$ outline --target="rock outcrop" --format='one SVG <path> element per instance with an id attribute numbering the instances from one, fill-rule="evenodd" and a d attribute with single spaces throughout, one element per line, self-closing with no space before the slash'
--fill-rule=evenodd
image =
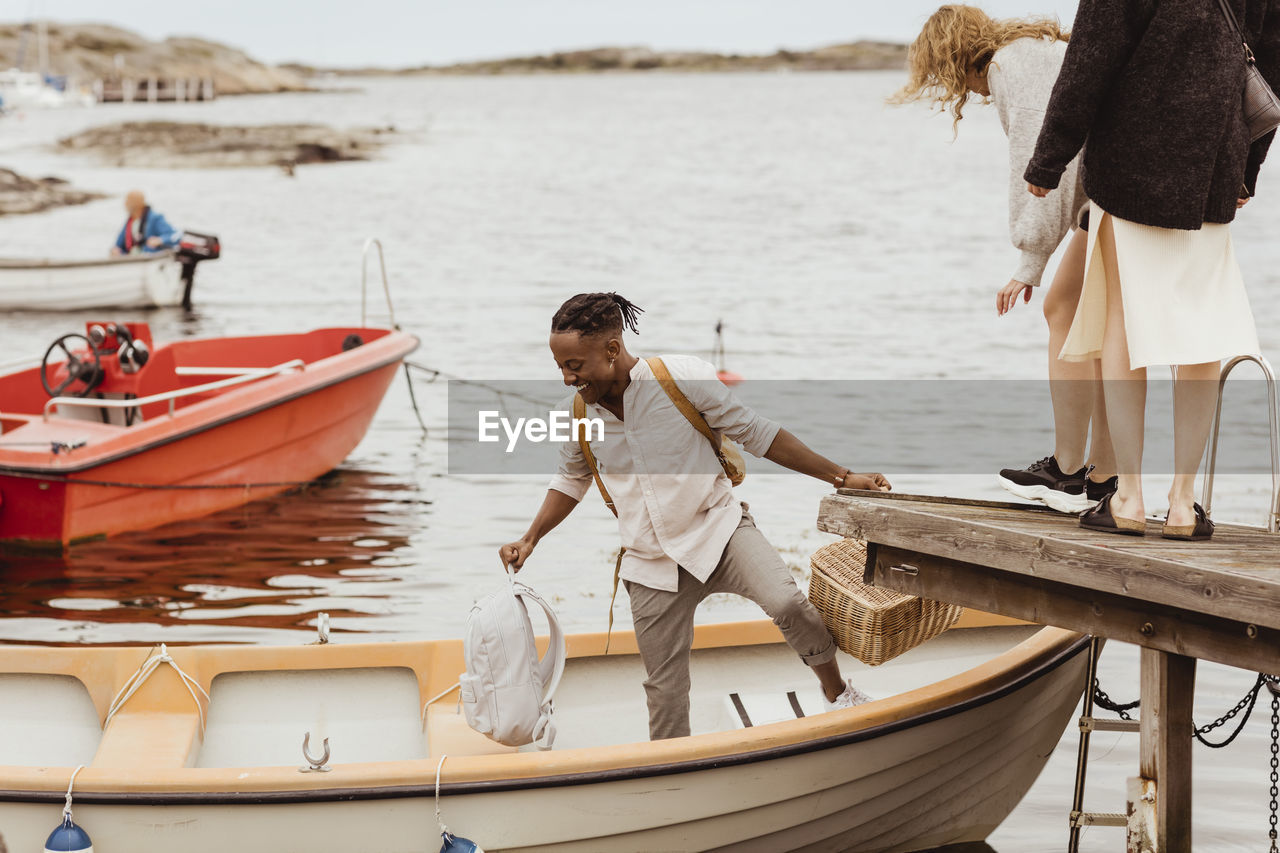
<path id="1" fill-rule="evenodd" d="M 395 131 L 391 128 L 342 130 L 311 124 L 293 124 L 242 126 L 155 121 L 115 123 L 92 128 L 59 141 L 58 148 L 65 152 L 85 152 L 113 165 L 130 167 L 217 168 L 279 165 L 287 169 L 304 164 L 368 159 Z"/>
<path id="2" fill-rule="evenodd" d="M 81 204 L 104 197 L 100 194 L 70 188 L 63 179 L 52 177 L 30 179 L 8 169 L 0 168 L 0 215 L 32 213 L 67 205 Z"/>
<path id="3" fill-rule="evenodd" d="M 66 76 L 72 84 L 86 85 L 97 79 L 148 78 L 212 79 L 219 95 L 304 90 L 306 86 L 304 78 L 294 71 L 271 66 L 257 61 L 238 49 L 194 37 L 174 37 L 154 42 L 125 29 L 101 24 L 72 24 L 50 23 L 47 28 L 50 73 Z M 0 69 L 16 65 L 23 37 L 23 26 L 19 24 L 0 24 Z M 35 31 L 27 31 L 25 65 L 32 69 L 36 54 Z"/>

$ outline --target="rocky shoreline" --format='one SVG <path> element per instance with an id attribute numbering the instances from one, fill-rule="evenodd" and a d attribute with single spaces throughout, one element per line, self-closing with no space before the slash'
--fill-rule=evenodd
<path id="1" fill-rule="evenodd" d="M 238 49 L 199 38 L 174 37 L 155 42 L 123 28 L 100 24 L 73 24 L 51 23 L 47 25 L 51 71 L 66 76 L 72 86 L 86 86 L 99 79 L 114 80 L 122 78 L 145 79 L 153 76 L 162 79 L 212 79 L 218 95 L 269 93 L 307 90 L 306 80 L 294 71 L 259 62 Z M 23 39 L 23 26 L 15 23 L 0 23 L 0 69 L 15 66 Z"/>
<path id="2" fill-rule="evenodd" d="M 0 168 L 0 216 L 18 214 L 34 213 L 62 206 L 82 204 L 105 197 L 99 193 L 71 189 L 65 180 L 53 176 L 36 179 L 25 177 L 11 170 Z"/>
<path id="3" fill-rule="evenodd" d="M 106 163 L 123 167 L 201 168 L 226 168 L 279 166 L 289 171 L 299 165 L 369 159 L 396 131 L 392 128 L 376 128 L 339 130 L 315 124 L 290 124 L 245 126 L 156 121 L 152 122 L 127 122 L 98 126 L 58 141 L 59 151 L 91 154 Z"/>
<path id="4" fill-rule="evenodd" d="M 444 66 L 423 66 L 393 71 L 379 68 L 331 70 L 340 75 L 477 75 L 667 71 L 684 72 L 751 72 L 900 70 L 906 67 L 908 45 L 874 41 L 859 41 L 808 50 L 779 50 L 771 54 L 755 55 L 681 51 L 659 51 L 646 47 L 610 47 L 461 63 Z M 327 70 L 293 64 L 289 69 L 301 75 L 314 75 Z"/>

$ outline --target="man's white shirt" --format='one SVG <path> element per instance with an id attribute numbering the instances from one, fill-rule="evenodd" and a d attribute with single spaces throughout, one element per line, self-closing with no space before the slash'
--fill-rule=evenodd
<path id="1" fill-rule="evenodd" d="M 733 496 L 731 483 L 722 470 L 711 441 L 697 431 L 666 394 L 642 357 L 630 371 L 630 382 L 623 395 L 623 422 L 600 405 L 587 405 L 586 418 L 598 418 L 604 423 L 604 439 L 590 442 L 601 477 L 614 502 L 624 553 L 620 577 L 659 590 L 676 591 L 680 566 L 704 582 L 715 569 L 728 542 L 742 519 L 742 504 Z M 726 435 L 756 457 L 765 455 L 781 427 L 740 403 L 729 388 L 718 380 L 714 365 L 693 356 L 672 355 L 661 358 L 685 395 L 718 434 Z M 561 444 L 559 468 L 548 486 L 579 501 L 594 487 L 590 468 L 576 440 Z"/>

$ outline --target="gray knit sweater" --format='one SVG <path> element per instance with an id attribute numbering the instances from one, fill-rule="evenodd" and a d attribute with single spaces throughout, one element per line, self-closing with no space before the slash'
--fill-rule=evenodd
<path id="1" fill-rule="evenodd" d="M 1029 194 L 1023 175 L 1034 152 L 1046 109 L 1066 51 L 1066 42 L 1024 38 L 1010 43 L 995 53 L 988 67 L 988 80 L 992 99 L 1009 142 L 1009 226 L 1012 243 L 1021 253 L 1020 262 L 1012 278 L 1025 284 L 1038 285 L 1050 257 L 1070 229 L 1080 208 L 1088 201 L 1079 178 L 1079 157 L 1073 159 L 1065 168 L 1060 187 L 1042 199 Z"/>

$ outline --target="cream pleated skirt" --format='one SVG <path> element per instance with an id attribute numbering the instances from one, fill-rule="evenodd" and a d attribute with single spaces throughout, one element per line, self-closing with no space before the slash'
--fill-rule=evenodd
<path id="1" fill-rule="evenodd" d="M 1131 369 L 1156 365 L 1200 364 L 1260 351 L 1255 324 L 1227 224 L 1207 223 L 1195 231 L 1146 226 L 1116 217 L 1092 204 L 1084 283 L 1074 319 L 1059 357 L 1072 362 L 1100 357 L 1106 326 L 1106 266 L 1099 238 L 1105 219 L 1112 225 Z"/>

